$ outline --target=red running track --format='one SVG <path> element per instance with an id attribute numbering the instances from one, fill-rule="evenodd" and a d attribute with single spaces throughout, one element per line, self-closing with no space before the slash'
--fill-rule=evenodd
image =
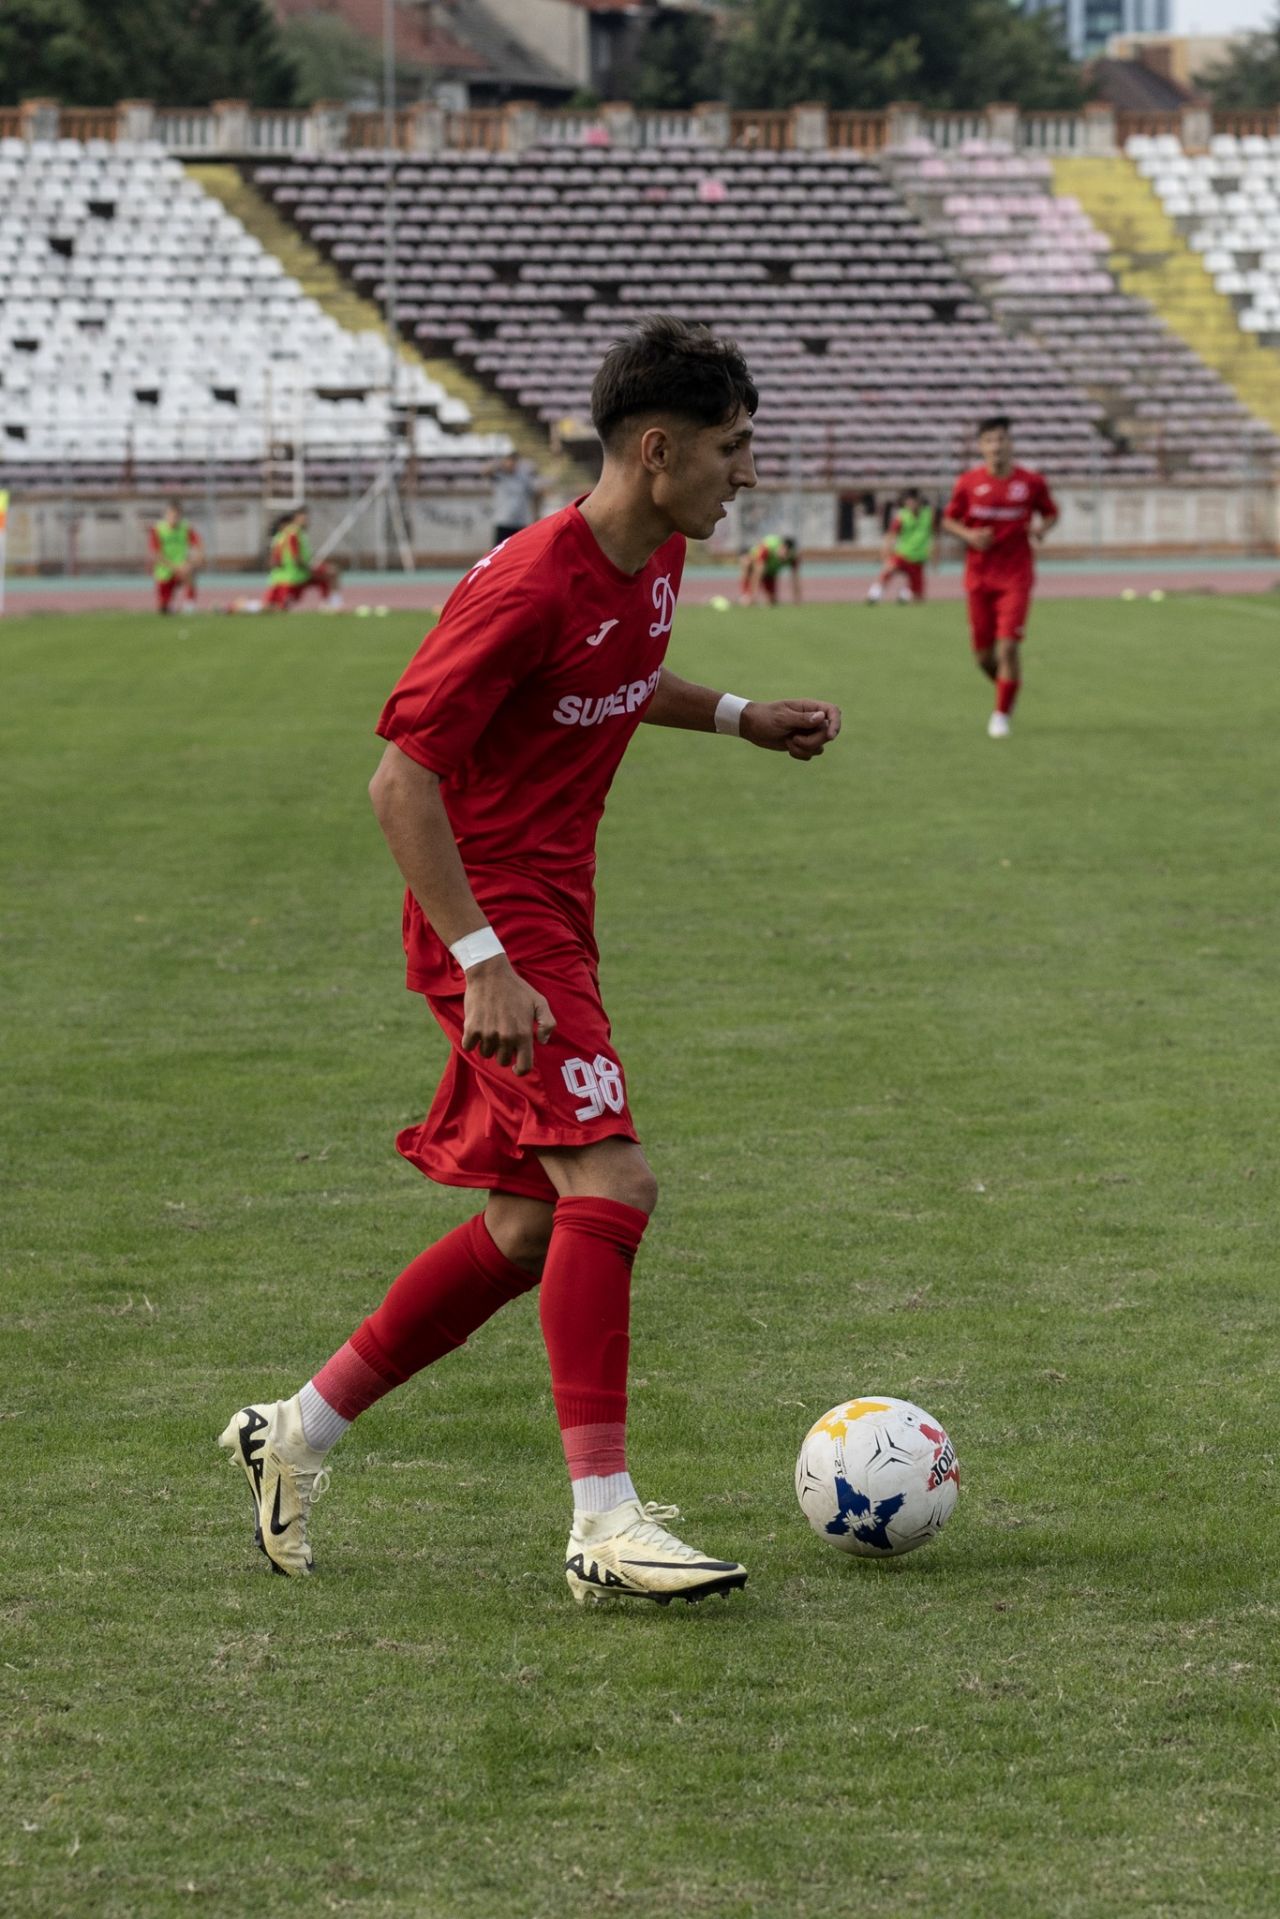
<path id="1" fill-rule="evenodd" d="M 1126 589 L 1143 596 L 1155 590 L 1166 593 L 1257 594 L 1280 590 L 1279 559 L 1197 564 L 1145 562 L 1094 567 L 1082 562 L 1041 568 L 1036 591 L 1042 598 L 1117 597 Z M 96 589 L 90 581 L 26 580 L 11 578 L 6 584 L 5 613 L 11 616 L 115 610 L 149 613 L 155 609 L 150 585 L 105 584 Z M 347 612 L 359 604 L 425 612 L 438 609 L 451 588 L 452 578 L 402 581 L 391 575 L 371 580 L 350 579 L 343 588 Z M 803 591 L 807 603 L 854 604 L 864 599 L 871 571 L 820 570 L 820 564 L 804 576 Z M 701 569 L 686 577 L 680 596 L 684 604 L 703 604 L 720 595 L 736 600 L 737 572 L 712 573 Z M 220 583 L 215 576 L 201 582 L 202 609 L 224 610 L 245 588 L 237 582 Z M 944 602 L 963 598 L 962 576 L 957 566 L 929 576 L 928 597 Z M 790 585 L 783 583 L 779 603 L 790 604 Z M 892 605 L 882 609 L 891 617 Z"/>

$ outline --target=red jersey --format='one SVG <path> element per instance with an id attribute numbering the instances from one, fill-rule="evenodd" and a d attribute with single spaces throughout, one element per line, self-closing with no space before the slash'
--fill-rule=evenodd
<path id="1" fill-rule="evenodd" d="M 976 467 L 958 477 L 945 517 L 969 527 L 991 527 L 993 542 L 983 553 L 967 550 L 965 578 L 969 586 L 993 586 L 1009 580 L 1030 579 L 1035 569 L 1028 528 L 1032 514 L 1056 518 L 1057 509 L 1043 476 L 1017 465 L 1003 478 L 992 475 L 985 466 Z"/>
<path id="2" fill-rule="evenodd" d="M 674 535 L 634 575 L 621 572 L 604 554 L 575 503 L 510 537 L 472 569 L 454 591 L 394 690 L 378 722 L 378 734 L 440 777 L 443 802 L 475 894 L 485 911 L 542 883 L 573 896 L 589 889 L 597 828 L 614 774 L 655 693 L 669 638 L 685 556 L 684 536 Z M 436 942 L 411 894 L 406 897 L 405 934 L 412 978 L 436 965 Z"/>

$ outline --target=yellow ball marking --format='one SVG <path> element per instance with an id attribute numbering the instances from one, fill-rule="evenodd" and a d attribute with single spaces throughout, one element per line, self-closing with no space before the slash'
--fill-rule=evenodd
<path id="1" fill-rule="evenodd" d="M 819 1432 L 825 1432 L 834 1439 L 842 1439 L 846 1434 L 848 1425 L 867 1415 L 888 1410 L 888 1402 L 870 1399 L 858 1399 L 834 1410 L 811 1428 L 810 1437 Z"/>

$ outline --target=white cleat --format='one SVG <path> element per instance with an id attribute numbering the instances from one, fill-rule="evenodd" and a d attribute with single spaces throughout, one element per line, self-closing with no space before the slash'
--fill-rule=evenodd
<path id="1" fill-rule="evenodd" d="M 899 605 L 905 605 L 912 604 L 914 597 L 909 587 L 904 587 L 899 590 L 897 597 Z"/>
<path id="2" fill-rule="evenodd" d="M 297 1397 L 286 1402 L 245 1406 L 234 1414 L 217 1441 L 249 1481 L 255 1516 L 255 1542 L 268 1557 L 275 1572 L 289 1576 L 304 1576 L 313 1570 L 313 1556 L 306 1529 L 311 1505 L 330 1485 L 323 1454 L 306 1445 Z"/>
<path id="3" fill-rule="evenodd" d="M 988 720 L 987 729 L 988 736 L 993 739 L 1001 739 L 1009 736 L 1011 729 L 1009 717 L 1005 714 L 993 711 Z"/>
<path id="4" fill-rule="evenodd" d="M 883 594 L 883 590 L 879 582 L 875 582 L 868 590 L 865 601 L 869 605 L 876 605 L 880 603 Z"/>
<path id="5" fill-rule="evenodd" d="M 747 1570 L 739 1563 L 710 1559 L 671 1534 L 661 1522 L 679 1517 L 679 1508 L 631 1499 L 602 1514 L 576 1516 L 567 1546 L 565 1577 L 576 1601 L 637 1597 L 665 1605 L 676 1597 L 693 1603 L 711 1594 L 725 1594 L 746 1584 Z"/>

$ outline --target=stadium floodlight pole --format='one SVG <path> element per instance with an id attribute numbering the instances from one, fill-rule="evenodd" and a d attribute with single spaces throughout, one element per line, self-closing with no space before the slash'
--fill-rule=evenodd
<path id="1" fill-rule="evenodd" d="M 398 363 L 396 245 L 397 238 L 395 156 L 396 112 L 395 83 L 395 0 L 383 0 L 383 133 L 386 156 L 386 189 L 384 197 L 384 288 L 388 366 L 387 460 L 392 487 L 395 483 L 396 433 L 395 417 Z M 384 489 L 383 498 L 385 548 L 390 548 L 395 518 L 391 505 L 390 489 Z M 404 548 L 401 542 L 401 560 L 403 566 Z"/>

